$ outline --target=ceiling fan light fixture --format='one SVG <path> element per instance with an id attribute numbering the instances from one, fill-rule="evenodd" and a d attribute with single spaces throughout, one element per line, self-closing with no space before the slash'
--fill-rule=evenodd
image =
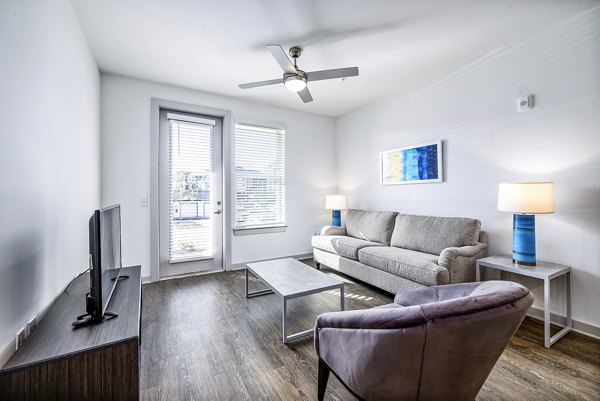
<path id="1" fill-rule="evenodd" d="M 307 84 L 307 80 L 305 74 L 300 72 L 297 74 L 285 74 L 283 80 L 285 87 L 289 90 L 293 92 L 299 92 L 306 88 Z"/>

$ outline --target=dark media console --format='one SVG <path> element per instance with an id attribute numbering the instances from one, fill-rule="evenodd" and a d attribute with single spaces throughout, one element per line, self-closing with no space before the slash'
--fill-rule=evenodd
<path id="1" fill-rule="evenodd" d="M 75 280 L 65 294 L 61 294 L 23 345 L 0 371 L 0 401 L 41 400 L 139 400 L 139 377 L 141 310 L 141 266 L 123 268 L 121 274 L 129 276 L 126 280 L 119 280 L 109 304 L 111 310 L 118 313 L 118 317 L 95 324 L 77 328 L 72 327 L 74 317 L 86 311 L 85 296 L 89 288 L 89 275 L 85 274 Z"/>

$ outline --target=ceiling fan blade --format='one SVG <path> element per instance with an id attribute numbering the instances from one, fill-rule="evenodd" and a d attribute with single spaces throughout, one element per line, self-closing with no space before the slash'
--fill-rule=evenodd
<path id="1" fill-rule="evenodd" d="M 281 83 L 283 83 L 283 81 L 280 77 L 280 79 L 275 79 L 263 81 L 248 83 L 241 84 L 238 86 L 242 89 L 247 89 L 276 84 Z"/>
<path id="2" fill-rule="evenodd" d="M 268 50 L 270 51 L 272 55 L 281 67 L 285 73 L 295 73 L 296 69 L 281 46 L 279 45 L 267 45 Z"/>
<path id="3" fill-rule="evenodd" d="M 351 67 L 347 68 L 344 68 L 307 72 L 307 81 L 314 81 L 331 79 L 349 77 L 354 76 L 358 76 L 359 72 L 358 67 Z"/>
<path id="4" fill-rule="evenodd" d="M 305 104 L 306 103 L 313 101 L 312 95 L 310 93 L 308 87 L 305 87 L 302 91 L 298 92 L 298 94 Z"/>

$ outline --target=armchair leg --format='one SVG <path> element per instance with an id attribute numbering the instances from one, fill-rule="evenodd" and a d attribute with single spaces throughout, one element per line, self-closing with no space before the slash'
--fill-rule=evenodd
<path id="1" fill-rule="evenodd" d="M 330 368 L 319 358 L 318 373 L 318 401 L 323 401 L 325 394 L 328 380 L 330 372 Z"/>

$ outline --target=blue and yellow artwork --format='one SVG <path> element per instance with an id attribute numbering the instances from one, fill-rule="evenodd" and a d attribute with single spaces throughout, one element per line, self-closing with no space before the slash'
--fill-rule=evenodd
<path id="1" fill-rule="evenodd" d="M 442 182 L 442 162 L 441 141 L 385 151 L 380 153 L 381 184 L 386 185 L 416 183 L 437 182 Z"/>

